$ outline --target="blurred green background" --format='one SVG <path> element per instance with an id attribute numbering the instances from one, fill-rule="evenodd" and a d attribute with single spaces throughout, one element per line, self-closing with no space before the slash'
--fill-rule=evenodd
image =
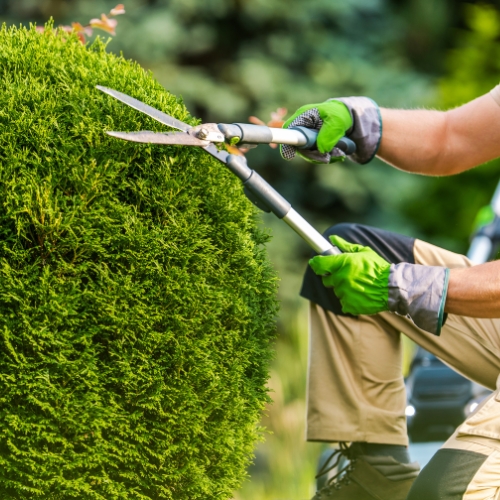
<path id="1" fill-rule="evenodd" d="M 124 0 L 126 14 L 118 18 L 117 35 L 110 40 L 109 49 L 134 59 L 153 72 L 166 89 L 183 97 L 192 113 L 206 121 L 245 121 L 253 114 L 266 121 L 277 107 L 285 107 L 291 112 L 301 105 L 337 96 L 368 95 L 384 107 L 430 107 L 447 110 L 491 90 L 500 81 L 500 5 L 448 0 Z M 310 165 L 298 159 L 289 163 L 282 161 L 277 150 L 262 146 L 246 154 L 251 165 L 270 181 L 320 231 L 337 222 L 356 221 L 416 236 L 455 251 L 465 252 L 474 217 L 481 206 L 488 203 L 500 175 L 499 161 L 452 178 L 426 178 L 405 174 L 377 161 L 361 167 L 349 162 L 327 166 Z M 312 495 L 316 460 L 324 445 L 305 442 L 305 386 L 307 362 L 307 310 L 305 301 L 298 297 L 301 279 L 310 250 L 285 225 L 267 215 L 262 220 L 274 235 L 268 250 L 281 278 L 280 297 L 282 303 L 276 357 L 269 383 L 274 401 L 262 418 L 267 430 L 264 442 L 257 446 L 255 464 L 249 471 L 251 478 L 234 497 L 241 500 L 304 499 Z M 56 25 L 77 21 L 83 24 L 114 7 L 118 1 L 84 0 L 0 0 L 0 21 L 10 24 L 35 22 L 40 25 L 53 16 Z"/>

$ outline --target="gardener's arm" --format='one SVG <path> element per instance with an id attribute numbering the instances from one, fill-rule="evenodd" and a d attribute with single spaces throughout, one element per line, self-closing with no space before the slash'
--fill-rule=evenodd
<path id="1" fill-rule="evenodd" d="M 450 270 L 448 290 L 445 307 L 445 312 L 464 316 L 488 318 L 500 318 L 500 261 L 495 261 L 468 268 Z"/>
<path id="2" fill-rule="evenodd" d="M 344 134 L 356 143 L 357 150 L 349 159 L 362 164 L 370 162 L 376 154 L 385 161 L 396 167 L 409 172 L 431 175 L 449 175 L 461 172 L 500 156 L 500 85 L 492 91 L 458 108 L 447 111 L 379 109 L 376 103 L 367 97 L 357 97 L 337 98 L 321 103 L 306 105 L 300 108 L 285 122 L 284 127 L 303 126 L 318 130 L 317 151 L 297 150 L 290 146 L 282 146 L 282 154 L 285 159 L 291 159 L 297 153 L 314 162 L 330 163 L 345 159 L 344 153 L 334 146 Z"/>
<path id="3" fill-rule="evenodd" d="M 411 318 L 418 327 L 439 336 L 445 316 L 445 312 L 469 317 L 500 318 L 500 260 L 464 269 L 447 269 L 443 267 L 418 265 L 408 263 L 390 264 L 368 247 L 349 243 L 337 236 L 331 236 L 331 242 L 344 252 L 339 255 L 317 256 L 310 260 L 310 265 L 315 273 L 322 276 L 324 286 L 331 287 L 340 300 L 343 312 L 354 315 L 373 314 L 388 310 Z"/>
<path id="4" fill-rule="evenodd" d="M 458 173 L 500 156 L 500 106 L 490 92 L 458 108 L 444 112 L 427 110 L 403 110 L 381 109 L 383 130 L 381 143 L 377 155 L 390 164 L 406 171 L 430 175 L 449 175 Z"/>

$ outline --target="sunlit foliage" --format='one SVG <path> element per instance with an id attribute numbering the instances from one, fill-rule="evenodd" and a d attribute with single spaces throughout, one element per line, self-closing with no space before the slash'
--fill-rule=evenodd
<path id="1" fill-rule="evenodd" d="M 257 229 L 254 208 L 243 195 L 239 181 L 200 149 L 127 144 L 105 135 L 106 130 L 164 130 L 163 126 L 95 89 L 96 83 L 124 91 L 188 123 L 195 123 L 180 100 L 168 92 L 137 64 L 110 54 L 99 40 L 87 48 L 74 33 L 5 28 L 0 29 L 0 446 L 0 495 L 1 499 L 37 498 L 50 500 L 85 499 L 187 499 L 228 498 L 243 479 L 258 433 L 257 423 L 268 396 L 265 388 L 276 314 L 275 279 L 262 246 L 268 237 Z"/>

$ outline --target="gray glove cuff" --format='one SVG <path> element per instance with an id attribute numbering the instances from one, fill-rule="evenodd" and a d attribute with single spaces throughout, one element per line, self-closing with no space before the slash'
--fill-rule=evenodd
<path id="1" fill-rule="evenodd" d="M 444 320 L 444 312 L 449 276 L 449 269 L 442 267 L 427 266 L 405 263 L 391 264 L 389 278 L 389 296 L 388 300 L 389 310 L 398 314 L 409 317 L 418 327 L 439 337 Z"/>
<path id="2" fill-rule="evenodd" d="M 344 103 L 349 110 L 353 120 L 353 126 L 348 130 L 346 134 L 356 145 L 357 149 L 355 153 L 348 157 L 357 163 L 364 164 L 372 160 L 376 154 L 379 147 L 382 135 L 382 121 L 379 107 L 374 101 L 366 97 L 346 97 L 344 98 L 334 98 L 329 100 L 336 100 Z"/>

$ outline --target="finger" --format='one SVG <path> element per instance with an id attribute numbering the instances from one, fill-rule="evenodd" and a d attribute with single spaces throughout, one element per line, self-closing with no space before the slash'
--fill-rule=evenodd
<path id="1" fill-rule="evenodd" d="M 351 309 L 348 305 L 345 305 L 341 303 L 342 311 L 345 314 L 349 314 L 355 316 L 357 316 L 356 312 Z"/>
<path id="2" fill-rule="evenodd" d="M 332 274 L 342 267 L 344 259 L 343 255 L 332 255 L 328 256 L 315 256 L 308 262 L 314 272 L 318 275 L 322 276 L 326 274 Z"/>
<path id="3" fill-rule="evenodd" d="M 340 162 L 344 162 L 346 158 L 346 155 L 341 155 L 337 156 L 331 153 L 330 156 L 330 160 L 329 162 L 330 164 Z M 335 149 L 334 150 L 335 152 Z"/>
<path id="4" fill-rule="evenodd" d="M 331 158 L 329 154 L 323 154 L 316 150 L 297 150 L 297 154 L 308 162 L 316 164 L 329 164 Z"/>
<path id="5" fill-rule="evenodd" d="M 329 237 L 330 241 L 342 251 L 348 253 L 357 253 L 361 251 L 365 248 L 361 245 L 348 242 L 339 236 L 337 235 L 333 235 Z"/>
<path id="6" fill-rule="evenodd" d="M 318 150 L 322 153 L 326 153 L 332 151 L 335 146 L 338 142 L 344 135 L 345 131 L 343 124 L 333 119 L 328 119 L 328 118 L 323 121 L 323 125 L 321 128 L 317 138 L 317 144 Z"/>
<path id="7" fill-rule="evenodd" d="M 322 278 L 322 281 L 323 285 L 327 288 L 334 288 L 334 284 L 331 275 L 327 276 L 323 276 Z"/>

